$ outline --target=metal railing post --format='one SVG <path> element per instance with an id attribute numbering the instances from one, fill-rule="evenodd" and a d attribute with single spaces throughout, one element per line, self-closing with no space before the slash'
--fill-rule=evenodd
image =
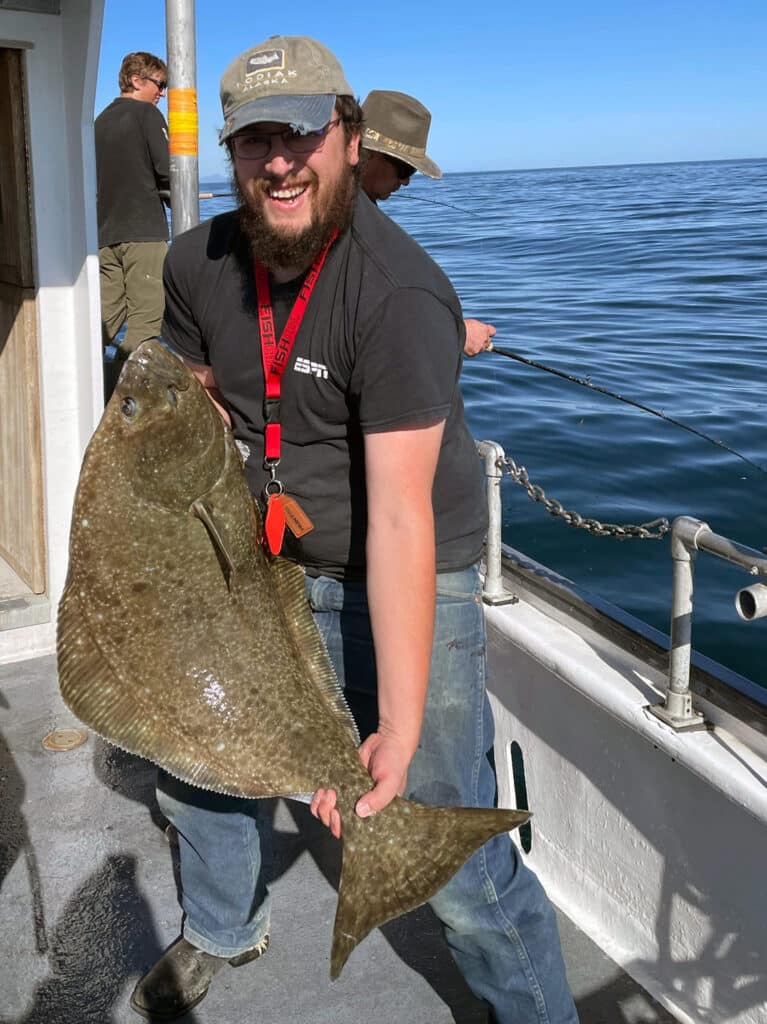
<path id="1" fill-rule="evenodd" d="M 706 523 L 680 516 L 672 525 L 671 546 L 673 565 L 670 636 L 669 675 L 668 687 L 664 703 L 650 708 L 652 713 L 677 729 L 701 728 L 704 724 L 702 715 L 693 710 L 689 681 L 691 654 L 694 564 L 697 553 L 697 539 L 702 530 L 710 530 Z"/>
<path id="2" fill-rule="evenodd" d="M 485 467 L 488 514 L 488 529 L 485 554 L 486 570 L 483 591 L 483 602 L 493 605 L 512 603 L 516 600 L 514 595 L 504 589 L 503 582 L 501 560 L 502 540 L 502 513 L 501 490 L 502 467 L 505 456 L 503 448 L 494 441 L 479 441 L 476 446 L 479 454 L 484 460 Z"/>
<path id="3" fill-rule="evenodd" d="M 707 523 L 682 515 L 673 522 L 671 534 L 671 549 L 673 561 L 673 579 L 671 625 L 671 642 L 668 687 L 664 703 L 649 709 L 651 713 L 676 729 L 705 728 L 703 716 L 692 708 L 692 697 L 689 684 L 691 653 L 693 597 L 693 567 L 698 551 L 705 551 L 741 567 L 754 576 L 767 576 L 767 559 L 762 553 L 713 533 Z M 760 590 L 750 587 L 746 592 L 741 591 L 736 599 L 736 605 L 743 616 L 742 605 L 746 605 L 747 613 L 744 617 L 756 617 L 748 614 L 752 605 L 759 606 Z M 751 600 L 744 598 L 743 594 L 751 594 Z M 758 614 L 767 614 L 767 606 L 764 611 L 759 610 Z"/>

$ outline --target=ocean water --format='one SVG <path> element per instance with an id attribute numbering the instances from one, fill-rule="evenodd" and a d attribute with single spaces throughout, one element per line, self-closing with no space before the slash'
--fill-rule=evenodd
<path id="1" fill-rule="evenodd" d="M 715 532 L 760 550 L 767 549 L 767 168 L 766 160 L 452 174 L 434 182 L 419 175 L 382 207 L 427 250 L 451 278 L 467 315 L 494 323 L 498 345 L 655 408 L 726 444 L 764 468 L 764 473 L 726 451 L 638 409 L 491 352 L 465 362 L 462 386 L 473 436 L 496 440 L 545 492 L 569 510 L 609 523 L 638 524 L 663 516 L 690 515 L 706 521 Z M 671 563 L 669 541 L 596 538 L 551 516 L 508 477 L 504 480 L 504 541 L 667 633 L 670 619 Z M 694 648 L 767 687 L 767 619 L 741 622 L 734 608 L 735 591 L 753 581 L 741 570 L 701 553 L 696 562 L 693 625 Z M 230 198 L 202 202 L 203 218 L 231 207 Z M 201 190 L 223 191 L 226 186 L 201 184 Z"/>

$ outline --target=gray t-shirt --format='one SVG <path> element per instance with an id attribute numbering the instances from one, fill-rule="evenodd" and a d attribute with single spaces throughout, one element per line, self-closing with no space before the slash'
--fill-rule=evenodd
<path id="1" fill-rule="evenodd" d="M 364 577 L 366 514 L 363 434 L 446 422 L 433 490 L 438 572 L 464 568 L 478 559 L 487 525 L 481 466 L 465 423 L 459 383 L 462 355 L 463 324 L 459 301 L 444 273 L 412 239 L 362 195 L 357 200 L 352 224 L 332 246 L 313 292 L 282 379 L 281 409 L 282 447 L 278 476 L 314 523 L 314 529 L 297 540 L 287 533 L 283 553 L 304 565 L 310 573 L 351 579 Z M 264 392 L 252 257 L 235 212 L 219 216 L 175 238 L 165 264 L 166 313 L 162 336 L 183 358 L 210 365 L 230 412 L 236 438 L 250 450 L 245 469 L 252 492 L 259 498 L 268 475 L 263 468 Z M 280 334 L 302 279 L 271 288 L 276 330 Z"/>

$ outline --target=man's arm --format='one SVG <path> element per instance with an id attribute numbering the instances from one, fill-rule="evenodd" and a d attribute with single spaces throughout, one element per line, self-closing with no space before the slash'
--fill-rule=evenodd
<path id="1" fill-rule="evenodd" d="M 418 745 L 429 677 L 435 608 L 436 570 L 432 489 L 445 421 L 429 427 L 365 435 L 365 449 L 368 520 L 366 551 L 368 599 L 376 658 L 379 716 L 378 732 L 371 734 L 360 747 L 360 756 L 375 784 L 371 791 L 361 797 L 354 810 L 363 817 L 382 809 L 405 790 L 408 767 Z M 312 800 L 312 810 L 340 838 L 341 822 L 335 807 L 335 792 L 320 790 Z"/>
<path id="2" fill-rule="evenodd" d="M 145 120 L 147 143 L 158 190 L 167 190 L 169 186 L 169 139 L 167 125 L 161 112 L 152 106 Z"/>

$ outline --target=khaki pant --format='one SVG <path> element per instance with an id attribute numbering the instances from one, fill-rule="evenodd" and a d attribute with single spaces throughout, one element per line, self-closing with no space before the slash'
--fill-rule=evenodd
<path id="1" fill-rule="evenodd" d="M 105 347 L 113 341 L 125 321 L 127 332 L 120 346 L 121 354 L 126 355 L 147 339 L 159 337 L 164 311 L 164 295 L 162 279 L 162 269 L 168 243 L 162 241 L 150 242 L 125 242 L 99 249 L 102 336 Z"/>

